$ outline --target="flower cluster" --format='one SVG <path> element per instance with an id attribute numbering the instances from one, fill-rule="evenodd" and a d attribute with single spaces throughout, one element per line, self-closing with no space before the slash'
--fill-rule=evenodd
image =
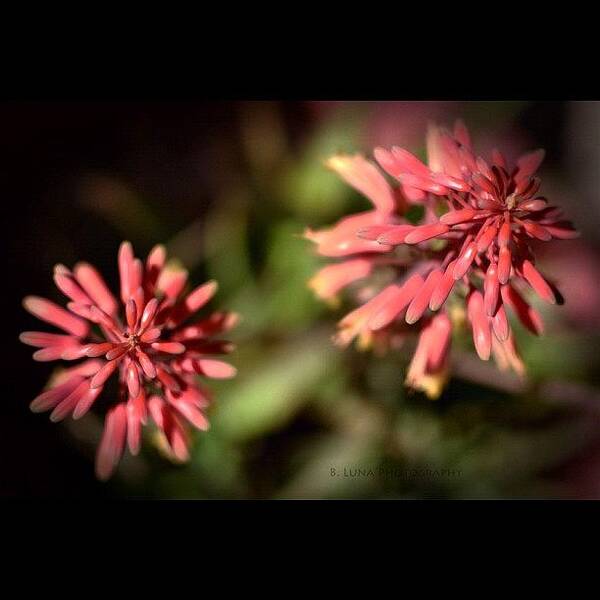
<path id="1" fill-rule="evenodd" d="M 357 337 L 362 346 L 374 345 L 382 349 L 400 345 L 411 329 L 407 326 L 417 324 L 420 334 L 415 354 L 407 373 L 407 383 L 433 397 L 439 395 L 446 377 L 452 332 L 464 305 L 478 356 L 487 361 L 492 354 L 501 368 L 524 372 L 507 315 L 507 306 L 533 334 L 540 334 L 544 328 L 539 313 L 523 298 L 526 287 L 532 288 L 542 300 L 553 304 L 563 302 L 557 290 L 537 269 L 531 243 L 537 240 L 570 239 L 578 235 L 559 210 L 538 194 L 540 180 L 534 175 L 544 157 L 542 149 L 523 156 L 512 169 L 499 151 L 494 150 L 489 162 L 474 154 L 469 134 L 462 122 L 457 122 L 452 132 L 432 124 L 427 133 L 427 165 L 403 148 L 376 148 L 373 155 L 381 168 L 401 184 L 393 188 L 374 163 L 361 156 L 333 156 L 326 164 L 373 203 L 372 210 L 341 219 L 332 229 L 316 231 L 306 230 L 305 237 L 314 242 L 320 255 L 342 260 L 319 271 L 309 284 L 320 298 L 332 301 L 340 290 L 355 283 L 361 306 L 340 320 L 336 342 L 344 347 Z M 408 217 L 422 212 L 417 221 Z"/>
<path id="2" fill-rule="evenodd" d="M 123 310 L 97 270 L 88 263 L 78 263 L 72 271 L 62 265 L 55 266 L 54 280 L 58 288 L 69 299 L 67 310 L 46 299 L 32 296 L 24 298 L 24 307 L 34 316 L 61 329 L 65 333 L 25 332 L 19 337 L 23 343 L 39 348 L 32 356 L 36 361 L 73 360 L 84 359 L 79 364 L 62 370 L 50 379 L 48 389 L 33 400 L 30 408 L 35 412 L 51 410 L 50 419 L 56 422 L 70 416 L 78 420 L 94 405 L 112 375 L 116 374 L 119 389 L 107 406 L 103 435 L 96 455 L 96 474 L 101 479 L 107 479 L 116 467 L 127 445 L 134 456 L 140 451 L 141 429 L 150 416 L 158 429 L 162 446 L 169 456 L 181 462 L 188 458 L 189 424 L 203 431 L 209 427 L 204 412 L 210 402 L 209 392 L 198 384 L 197 375 L 215 378 L 227 378 L 235 375 L 234 367 L 211 356 L 231 352 L 233 344 L 212 337 L 233 328 L 238 318 L 234 313 L 219 312 L 188 325 L 188 320 L 213 297 L 217 287 L 215 282 L 206 283 L 186 295 L 182 293 L 187 283 L 187 271 L 167 262 L 165 248 L 159 245 L 151 251 L 145 263 L 134 256 L 131 244 L 125 241 L 119 249 L 120 298 Z"/>

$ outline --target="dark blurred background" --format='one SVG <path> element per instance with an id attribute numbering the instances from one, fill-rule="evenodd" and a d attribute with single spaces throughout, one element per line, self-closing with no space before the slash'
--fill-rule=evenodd
<path id="1" fill-rule="evenodd" d="M 600 399 L 597 346 L 600 328 L 600 264 L 596 233 L 600 224 L 600 104 L 591 102 L 335 102 L 0 103 L 0 180 L 4 197 L 5 254 L 9 268 L 4 296 L 5 325 L 3 394 L 0 427 L 0 496 L 198 498 L 252 498 L 525 497 L 600 498 Z M 401 145 L 422 156 L 427 120 L 450 123 L 459 116 L 468 123 L 480 153 L 497 146 L 513 159 L 524 150 L 546 147 L 542 193 L 567 211 L 583 234 L 579 241 L 553 243 L 544 249 L 540 265 L 558 281 L 567 305 L 543 310 L 548 329 L 545 338 L 519 337 L 529 375 L 527 389 L 515 391 L 502 378 L 471 361 L 468 343 L 457 347 L 466 356 L 443 396 L 434 402 L 418 394 L 406 394 L 402 382 L 409 357 L 401 352 L 379 358 L 351 349 L 340 353 L 329 340 L 347 306 L 334 311 L 315 300 L 305 284 L 321 263 L 300 235 L 306 226 L 321 227 L 368 204 L 322 166 L 333 151 L 370 153 L 375 145 Z M 151 431 L 141 456 L 126 459 L 109 484 L 95 482 L 92 461 L 101 423 L 95 415 L 57 425 L 27 409 L 52 372 L 53 363 L 34 363 L 30 349 L 17 341 L 20 331 L 45 328 L 21 308 L 21 298 L 30 293 L 63 302 L 52 281 L 52 266 L 86 260 L 97 266 L 113 288 L 117 284 L 116 252 L 122 239 L 129 239 L 141 257 L 160 241 L 190 270 L 193 285 L 215 277 L 221 286 L 212 306 L 240 311 L 244 318 L 231 337 L 240 346 L 233 359 L 240 373 L 235 380 L 211 384 L 217 393 L 210 432 L 198 435 L 190 465 L 171 465 L 153 445 Z"/>

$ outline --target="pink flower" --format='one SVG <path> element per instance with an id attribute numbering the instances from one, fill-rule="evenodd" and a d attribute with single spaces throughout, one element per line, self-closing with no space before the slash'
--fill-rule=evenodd
<path id="1" fill-rule="evenodd" d="M 96 457 L 96 474 L 101 479 L 108 479 L 116 467 L 127 445 L 134 456 L 140 451 L 141 429 L 150 416 L 161 434 L 163 446 L 174 459 L 181 461 L 188 459 L 189 438 L 188 423 L 201 430 L 208 430 L 208 422 L 204 413 L 210 402 L 209 393 L 197 383 L 197 375 L 214 378 L 228 378 L 235 375 L 234 367 L 211 356 L 231 352 L 233 344 L 211 337 L 233 328 L 238 318 L 234 313 L 214 313 L 207 318 L 188 324 L 188 320 L 212 298 L 217 288 L 216 282 L 206 283 L 186 295 L 182 293 L 187 281 L 187 271 L 167 264 L 164 246 L 155 246 L 144 263 L 135 257 L 130 242 L 123 242 L 119 250 L 120 298 L 125 314 L 119 314 L 120 305 L 96 269 L 87 263 L 77 263 L 72 272 L 61 264 L 55 267 L 54 278 L 56 285 L 69 300 L 65 309 L 46 299 L 30 296 L 24 299 L 24 307 L 36 317 L 61 329 L 65 333 L 23 332 L 20 337 L 22 342 L 40 349 L 33 354 L 34 360 L 43 361 L 84 359 L 81 363 L 61 371 L 49 381 L 49 388 L 31 402 L 31 411 L 38 412 L 51 410 L 50 419 L 55 422 L 70 416 L 77 420 L 90 410 L 114 373 L 118 382 L 118 393 L 106 410 L 104 430 Z"/>
<path id="2" fill-rule="evenodd" d="M 344 259 L 334 267 L 324 267 L 313 280 L 313 285 L 322 297 L 329 297 L 345 286 L 360 284 L 364 304 L 342 319 L 336 341 L 344 346 L 357 336 L 364 343 L 376 330 L 391 337 L 404 337 L 408 332 L 406 325 L 413 325 L 425 317 L 416 353 L 407 378 L 410 386 L 429 389 L 434 396 L 439 386 L 426 383 L 435 373 L 440 381 L 445 371 L 452 325 L 449 297 L 455 314 L 463 302 L 477 353 L 484 361 L 493 355 L 501 367 L 523 372 L 523 365 L 517 352 L 507 315 L 507 307 L 533 334 L 540 334 L 544 328 L 540 317 L 520 293 L 528 287 L 544 300 L 555 305 L 562 300 L 555 287 L 537 270 L 532 242 L 575 238 L 577 234 L 558 208 L 550 206 L 545 198 L 538 195 L 540 180 L 534 175 L 543 158 L 543 150 L 522 156 L 512 170 L 500 152 L 494 150 L 489 162 L 474 154 L 467 128 L 459 121 L 452 133 L 432 125 L 427 134 L 428 165 L 403 148 L 375 149 L 374 156 L 382 168 L 401 183 L 399 188 L 392 188 L 372 163 L 361 157 L 335 156 L 328 164 L 346 181 L 370 199 L 374 206 L 372 211 L 344 218 L 329 231 L 307 232 L 306 237 L 316 243 L 320 255 Z M 418 223 L 406 221 L 406 210 L 411 205 L 422 205 L 423 215 Z M 440 310 L 440 319 L 431 315 Z"/>

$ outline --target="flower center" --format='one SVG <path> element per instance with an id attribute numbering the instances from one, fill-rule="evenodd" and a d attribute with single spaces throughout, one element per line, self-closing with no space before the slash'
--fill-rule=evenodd
<path id="1" fill-rule="evenodd" d="M 123 332 L 123 336 L 127 341 L 129 344 L 129 351 L 133 351 L 136 347 L 140 345 L 141 341 L 139 336 L 135 334 L 131 334 L 127 332 Z"/>
<path id="2" fill-rule="evenodd" d="M 513 210 L 515 207 L 517 203 L 517 199 L 516 195 L 512 192 L 505 200 L 508 210 Z"/>

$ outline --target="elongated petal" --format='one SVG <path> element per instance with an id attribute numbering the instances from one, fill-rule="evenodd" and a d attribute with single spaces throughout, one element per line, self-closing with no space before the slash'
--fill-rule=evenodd
<path id="1" fill-rule="evenodd" d="M 150 379 L 154 379 L 156 376 L 156 370 L 154 365 L 152 361 L 147 354 L 138 348 L 137 351 L 137 356 L 141 367 L 145 375 Z"/>
<path id="2" fill-rule="evenodd" d="M 405 317 L 405 321 L 409 324 L 412 324 L 419 320 L 428 307 L 432 294 L 440 280 L 442 276 L 442 271 L 437 269 L 430 272 L 426 279 L 424 284 L 416 294 L 408 307 Z"/>
<path id="3" fill-rule="evenodd" d="M 206 337 L 227 331 L 234 327 L 239 322 L 239 314 L 230 312 L 215 312 L 210 317 L 201 320 L 189 326 L 174 331 L 172 338 L 175 341 L 179 341 L 196 338 Z"/>
<path id="4" fill-rule="evenodd" d="M 131 298 L 135 304 L 136 312 L 138 319 L 140 314 L 141 315 L 144 308 L 144 303 L 145 297 L 143 288 L 140 286 L 132 293 Z"/>
<path id="5" fill-rule="evenodd" d="M 161 383 L 174 392 L 177 393 L 181 391 L 181 386 L 178 380 L 165 369 L 161 366 L 157 366 L 157 376 Z"/>
<path id="6" fill-rule="evenodd" d="M 92 359 L 88 359 L 74 366 L 63 369 L 54 376 L 52 380 L 55 386 L 64 383 L 73 376 L 90 377 L 97 373 L 104 364 L 104 361 L 93 358 Z"/>
<path id="7" fill-rule="evenodd" d="M 92 314 L 92 305 L 82 304 L 77 303 L 73 302 L 69 302 L 67 305 L 68 310 L 78 316 L 83 318 L 87 320 L 94 321 Z"/>
<path id="8" fill-rule="evenodd" d="M 345 181 L 360 192 L 370 200 L 378 211 L 388 214 L 394 211 L 396 206 L 393 190 L 376 166 L 361 155 L 335 155 L 326 162 L 327 166 L 334 171 Z"/>
<path id="9" fill-rule="evenodd" d="M 90 388 L 88 390 L 79 400 L 72 414 L 72 419 L 77 420 L 84 416 L 90 409 L 93 405 L 95 401 L 100 394 L 103 390 L 103 387 L 95 388 L 94 389 Z"/>
<path id="10" fill-rule="evenodd" d="M 556 304 L 557 300 L 553 290 L 550 286 L 529 260 L 524 260 L 522 267 L 524 277 L 538 295 L 542 299 L 551 304 Z"/>
<path id="11" fill-rule="evenodd" d="M 305 230 L 304 237 L 317 245 L 317 252 L 321 255 L 329 257 L 342 257 L 360 253 L 379 253 L 386 252 L 390 249 L 377 242 L 360 238 L 358 232 L 372 226 L 383 226 L 382 214 L 375 211 L 368 211 L 343 218 L 330 228 L 316 231 L 309 229 Z"/>
<path id="12" fill-rule="evenodd" d="M 388 230 L 380 235 L 377 239 L 378 243 L 392 246 L 400 244 L 405 242 L 406 238 L 415 228 L 410 225 L 399 225 L 388 229 Z"/>
<path id="13" fill-rule="evenodd" d="M 129 343 L 123 343 L 118 345 L 117 345 L 110 350 L 106 353 L 105 357 L 109 362 L 123 356 L 128 352 L 129 348 Z"/>
<path id="14" fill-rule="evenodd" d="M 124 451 L 127 427 L 127 415 L 125 403 L 120 403 L 108 411 L 106 418 L 104 431 L 96 457 L 96 474 L 99 480 L 106 480 L 111 476 L 119 461 Z"/>
<path id="15" fill-rule="evenodd" d="M 427 136 L 426 141 L 428 162 L 430 169 L 434 172 L 443 172 L 459 179 L 463 174 L 461 168 L 458 150 L 455 143 L 446 133 L 441 131 L 437 126 L 430 124 L 427 130 Z"/>
<path id="16" fill-rule="evenodd" d="M 445 195 L 449 193 L 449 189 L 445 186 L 430 178 L 417 175 L 410 173 L 401 175 L 400 180 L 404 186 L 408 186 L 438 195 Z"/>
<path id="17" fill-rule="evenodd" d="M 143 276 L 143 264 L 140 259 L 134 258 L 131 264 L 131 269 L 129 275 L 130 279 L 129 282 L 129 288 L 132 295 L 138 290 L 142 290 Z"/>
<path id="18" fill-rule="evenodd" d="M 120 280 L 121 298 L 123 303 L 126 303 L 129 299 L 133 291 L 133 289 L 131 285 L 133 276 L 133 263 L 134 259 L 133 250 L 131 243 L 127 241 L 124 241 L 119 248 L 118 257 L 118 263 Z"/>
<path id="19" fill-rule="evenodd" d="M 66 346 L 75 343 L 79 344 L 79 339 L 73 336 L 61 334 L 56 334 L 44 332 L 28 331 L 20 334 L 19 338 L 21 342 L 31 346 L 41 348 L 53 346 Z"/>
<path id="20" fill-rule="evenodd" d="M 481 157 L 475 157 L 475 161 L 477 169 L 480 175 L 482 175 L 489 180 L 493 182 L 495 179 L 492 169 L 486 160 Z"/>
<path id="21" fill-rule="evenodd" d="M 403 183 L 401 187 L 403 193 L 407 200 L 413 203 L 423 203 L 427 196 L 426 192 L 420 189 L 412 187 Z"/>
<path id="22" fill-rule="evenodd" d="M 389 324 L 407 307 L 424 284 L 423 278 L 418 274 L 414 274 L 401 286 L 395 286 L 392 293 L 390 293 L 390 297 L 381 308 L 370 317 L 367 324 L 371 330 L 376 331 L 381 329 Z"/>
<path id="23" fill-rule="evenodd" d="M 172 458 L 173 458 L 180 462 L 185 462 L 189 460 L 188 439 L 184 430 L 178 419 L 171 415 L 168 421 L 168 425 L 165 430 L 165 433 Z"/>
<path id="24" fill-rule="evenodd" d="M 42 362 L 46 362 L 50 361 L 59 360 L 62 356 L 65 348 L 61 346 L 53 346 L 40 349 L 33 353 L 32 357 L 35 361 Z"/>
<path id="25" fill-rule="evenodd" d="M 449 231 L 449 227 L 441 223 L 436 223 L 438 224 L 425 225 L 414 228 L 405 238 L 405 243 L 410 244 L 416 244 L 441 235 Z"/>
<path id="26" fill-rule="evenodd" d="M 335 297 L 339 291 L 352 283 L 365 277 L 371 273 L 373 266 L 372 260 L 366 259 L 353 259 L 347 261 L 327 266 L 318 271 L 314 277 L 309 281 L 308 285 L 315 293 L 320 298 L 327 300 Z"/>
<path id="27" fill-rule="evenodd" d="M 30 404 L 30 410 L 36 413 L 48 410 L 54 407 L 71 393 L 83 380 L 82 376 L 74 375 L 62 383 L 38 395 Z"/>
<path id="28" fill-rule="evenodd" d="M 94 376 L 91 380 L 90 385 L 91 388 L 97 388 L 103 385 L 107 380 L 114 372 L 117 368 L 120 362 L 120 359 L 116 359 L 106 363 Z"/>
<path id="29" fill-rule="evenodd" d="M 454 268 L 456 264 L 456 260 L 449 263 L 443 275 L 438 282 L 431 296 L 429 307 L 431 311 L 437 311 L 444 303 L 448 297 L 456 281 L 453 276 Z"/>
<path id="30" fill-rule="evenodd" d="M 206 304 L 214 295 L 218 289 L 218 285 L 216 281 L 212 280 L 198 287 L 186 297 L 184 304 L 186 309 L 189 314 L 192 314 L 196 312 Z"/>
<path id="31" fill-rule="evenodd" d="M 491 153 L 492 159 L 495 164 L 502 167 L 506 169 L 507 165 L 506 160 L 504 156 L 499 150 L 495 149 L 493 149 Z"/>
<path id="32" fill-rule="evenodd" d="M 430 327 L 426 326 L 422 330 L 419 336 L 417 345 L 408 369 L 406 379 L 406 383 L 416 389 L 421 388 L 422 384 L 426 377 L 426 372 L 429 353 L 429 342 L 431 335 Z"/>
<path id="33" fill-rule="evenodd" d="M 87 352 L 89 348 L 89 345 L 82 345 L 78 343 L 71 345 L 64 348 L 60 358 L 63 360 L 76 360 L 85 356 L 87 356 Z"/>
<path id="34" fill-rule="evenodd" d="M 89 380 L 85 379 L 65 398 L 55 407 L 49 417 L 52 422 L 58 422 L 62 420 L 72 413 L 78 403 L 89 390 Z"/>
<path id="35" fill-rule="evenodd" d="M 494 225 L 490 225 L 485 228 L 483 233 L 477 242 L 477 249 L 478 253 L 482 253 L 486 251 L 493 240 L 496 236 L 497 232 L 497 227 Z"/>
<path id="36" fill-rule="evenodd" d="M 500 342 L 504 342 L 508 339 L 510 332 L 510 328 L 507 317 L 506 312 L 503 305 L 500 305 L 494 316 L 492 321 L 492 325 L 493 331 L 496 337 Z"/>
<path id="37" fill-rule="evenodd" d="M 88 295 L 103 311 L 112 316 L 116 315 L 118 308 L 118 304 L 116 299 L 97 270 L 91 265 L 84 262 L 79 262 L 74 268 L 74 273 L 78 282 Z"/>
<path id="38" fill-rule="evenodd" d="M 131 298 L 126 305 L 126 317 L 128 326 L 132 332 L 134 330 L 137 322 L 137 309 L 135 301 Z"/>
<path id="39" fill-rule="evenodd" d="M 213 340 L 194 339 L 186 341 L 186 346 L 189 351 L 204 354 L 227 354 L 231 352 L 236 348 L 234 343 L 223 340 Z"/>
<path id="40" fill-rule="evenodd" d="M 375 241 L 381 235 L 392 230 L 397 226 L 393 225 L 370 225 L 357 230 L 357 237 L 367 240 L 371 241 Z"/>
<path id="41" fill-rule="evenodd" d="M 531 188 L 533 183 L 533 179 L 529 177 L 525 177 L 516 181 L 514 192 L 513 191 L 514 196 L 522 197 L 525 192 L 530 188 Z"/>
<path id="42" fill-rule="evenodd" d="M 513 335 L 510 333 L 508 338 L 504 342 L 500 342 L 493 338 L 492 352 L 500 370 L 505 371 L 511 368 L 520 376 L 525 375 L 525 367 L 523 362 L 519 355 Z"/>
<path id="43" fill-rule="evenodd" d="M 141 387 L 140 384 L 140 379 L 138 370 L 134 362 L 132 360 L 127 367 L 126 372 L 126 382 L 128 389 L 130 398 L 137 398 L 140 392 Z"/>
<path id="44" fill-rule="evenodd" d="M 486 314 L 491 317 L 494 316 L 498 308 L 499 291 L 500 285 L 498 280 L 497 267 L 494 263 L 491 263 L 487 270 L 484 282 L 484 305 Z"/>
<path id="45" fill-rule="evenodd" d="M 453 271 L 453 276 L 455 280 L 461 279 L 468 271 L 477 253 L 477 246 L 475 242 L 470 242 L 465 248 L 455 263 Z"/>
<path id="46" fill-rule="evenodd" d="M 148 410 L 151 417 L 159 429 L 164 429 L 164 415 L 163 411 L 165 404 L 164 400 L 160 396 L 153 395 L 148 398 Z"/>
<path id="47" fill-rule="evenodd" d="M 345 316 L 338 324 L 340 330 L 334 339 L 337 344 L 343 347 L 347 345 L 366 328 L 370 318 L 386 305 L 388 301 L 394 297 L 397 291 L 397 285 L 389 285 L 367 302 L 350 313 Z"/>
<path id="48" fill-rule="evenodd" d="M 182 354 L 186 349 L 185 345 L 179 342 L 155 342 L 150 345 L 154 350 L 171 354 Z"/>
<path id="49" fill-rule="evenodd" d="M 193 291 L 181 302 L 177 304 L 170 315 L 168 320 L 171 325 L 176 325 L 184 321 L 199 310 L 213 297 L 217 290 L 218 286 L 216 281 L 210 281 L 198 287 Z"/>
<path id="50" fill-rule="evenodd" d="M 445 173 L 432 173 L 430 176 L 431 179 L 437 183 L 447 188 L 462 192 L 466 192 L 470 191 L 471 187 L 467 182 L 463 180 L 449 175 Z"/>
<path id="51" fill-rule="evenodd" d="M 382 148 L 378 147 L 374 149 L 374 157 L 384 170 L 397 179 L 402 175 L 408 173 L 416 173 L 426 177 L 430 174 L 429 168 L 425 165 L 416 157 L 406 150 L 396 147 L 392 148 L 392 152 Z"/>
<path id="52" fill-rule="evenodd" d="M 212 359 L 200 359 L 196 361 L 199 371 L 199 373 L 211 378 L 222 379 L 228 379 L 234 377 L 237 372 L 236 368 L 229 364 L 223 361 Z"/>
<path id="53" fill-rule="evenodd" d="M 427 367 L 430 372 L 436 372 L 442 369 L 447 359 L 451 341 L 452 325 L 450 319 L 444 312 L 433 317 L 430 325 L 431 331 L 429 343 L 429 354 L 427 363 Z"/>
<path id="54" fill-rule="evenodd" d="M 140 333 L 145 331 L 151 326 L 154 319 L 157 313 L 159 304 L 157 298 L 153 298 L 149 300 L 144 309 L 140 322 L 139 329 Z"/>
<path id="55" fill-rule="evenodd" d="M 543 226 L 529 221 L 523 221 L 522 225 L 525 230 L 530 236 L 543 241 L 549 241 L 552 237 L 551 233 Z"/>
<path id="56" fill-rule="evenodd" d="M 511 237 L 511 227 L 510 222 L 505 221 L 500 228 L 498 235 L 498 243 L 501 248 L 507 246 L 510 241 Z"/>
<path id="57" fill-rule="evenodd" d="M 543 160 L 546 152 L 542 149 L 539 149 L 523 156 L 517 160 L 518 169 L 514 179 L 517 181 L 530 177 L 537 171 Z"/>
<path id="58" fill-rule="evenodd" d="M 519 210 L 522 210 L 535 212 L 543 210 L 548 206 L 546 201 L 540 197 L 535 199 L 529 200 L 519 203 L 518 206 Z"/>
<path id="59" fill-rule="evenodd" d="M 118 332 L 119 329 L 114 319 L 107 313 L 101 309 L 97 306 L 91 306 L 90 311 L 91 317 L 94 322 L 112 331 Z"/>
<path id="60" fill-rule="evenodd" d="M 119 345 L 112 342 L 102 342 L 104 343 L 92 344 L 88 345 L 86 352 L 87 357 L 98 357 L 104 355 Z"/>
<path id="61" fill-rule="evenodd" d="M 161 328 L 150 328 L 141 335 L 140 340 L 146 343 L 150 343 L 160 338 L 161 332 Z"/>
<path id="62" fill-rule="evenodd" d="M 481 292 L 475 290 L 471 292 L 468 300 L 467 309 L 468 316 L 471 323 L 475 348 L 479 357 L 485 361 L 489 360 L 491 352 L 491 334 L 490 321 L 485 313 L 483 299 Z"/>
<path id="63" fill-rule="evenodd" d="M 471 148 L 471 142 L 470 135 L 468 129 L 465 124 L 461 119 L 457 119 L 454 126 L 454 136 L 461 144 L 467 148 Z"/>
<path id="64" fill-rule="evenodd" d="M 450 344 L 450 324 L 445 314 L 435 315 L 431 321 L 422 328 L 415 353 L 409 367 L 406 379 L 406 383 L 412 387 L 424 391 L 430 398 L 435 399 L 440 395 L 447 377 L 446 363 Z"/>
<path id="65" fill-rule="evenodd" d="M 461 146 L 456 148 L 457 161 L 459 165 L 460 175 L 468 177 L 473 173 L 477 171 L 477 164 L 476 159 L 473 153 L 469 149 L 464 146 Z"/>
<path id="66" fill-rule="evenodd" d="M 73 301 L 77 303 L 88 304 L 92 304 L 92 300 L 90 298 L 80 286 L 67 268 L 62 265 L 56 265 L 54 272 L 54 280 L 60 291 Z"/>
<path id="67" fill-rule="evenodd" d="M 188 271 L 170 263 L 168 263 L 161 272 L 156 285 L 157 291 L 165 295 L 165 297 L 171 301 L 175 301 L 176 299 L 183 290 L 186 284 L 188 276 Z"/>
<path id="68" fill-rule="evenodd" d="M 424 177 L 429 177 L 431 173 L 431 170 L 415 156 L 408 151 L 395 145 L 392 149 L 392 154 L 394 159 L 398 165 L 402 165 L 402 172 L 411 173 Z"/>
<path id="69" fill-rule="evenodd" d="M 188 385 L 178 396 L 186 402 L 201 409 L 205 409 L 210 405 L 211 401 L 210 393 L 205 389 L 201 388 L 197 385 Z M 170 391 L 167 391 L 167 397 L 169 397 Z"/>
<path id="70" fill-rule="evenodd" d="M 508 304 L 517 316 L 521 323 L 530 331 L 537 336 L 543 334 L 543 322 L 538 312 L 526 302 L 513 286 L 509 284 L 501 286 L 501 295 L 504 303 Z"/>
<path id="71" fill-rule="evenodd" d="M 148 295 L 151 296 L 154 294 L 156 283 L 163 268 L 166 260 L 166 248 L 162 245 L 156 245 L 149 254 L 146 261 L 146 267 L 144 275 L 145 279 L 144 283 L 144 287 L 147 291 Z"/>
<path id="72" fill-rule="evenodd" d="M 141 442 L 141 429 L 142 421 L 145 411 L 144 405 L 145 398 L 142 392 L 135 398 L 130 398 L 127 403 L 127 443 L 131 454 L 135 456 L 139 453 Z"/>
<path id="73" fill-rule="evenodd" d="M 473 176 L 473 181 L 482 189 L 493 197 L 496 196 L 497 192 L 495 188 L 493 183 L 487 177 L 480 173 L 475 173 Z"/>
<path id="74" fill-rule="evenodd" d="M 440 222 L 447 225 L 453 225 L 464 222 L 472 220 L 475 215 L 479 212 L 473 209 L 466 208 L 464 209 L 456 210 L 452 210 L 444 214 L 440 218 Z"/>
<path id="75" fill-rule="evenodd" d="M 510 249 L 506 246 L 502 246 L 499 253 L 498 272 L 498 279 L 501 284 L 506 284 L 509 280 L 511 271 L 512 263 L 512 257 Z"/>
<path id="76" fill-rule="evenodd" d="M 85 321 L 69 312 L 52 302 L 43 298 L 35 296 L 28 296 L 23 301 L 23 305 L 26 310 L 38 318 L 62 329 L 67 332 L 79 337 L 85 337 L 89 330 L 89 326 Z"/>
<path id="77" fill-rule="evenodd" d="M 565 240 L 575 239 L 579 237 L 580 233 L 572 228 L 572 226 L 564 226 L 544 225 L 545 229 L 555 238 Z"/>
<path id="78" fill-rule="evenodd" d="M 198 429 L 205 431 L 209 429 L 209 423 L 207 419 L 201 411 L 190 403 L 186 402 L 184 398 L 176 396 L 172 394 L 168 394 L 167 399 L 171 405 L 175 408 L 193 425 Z"/>

